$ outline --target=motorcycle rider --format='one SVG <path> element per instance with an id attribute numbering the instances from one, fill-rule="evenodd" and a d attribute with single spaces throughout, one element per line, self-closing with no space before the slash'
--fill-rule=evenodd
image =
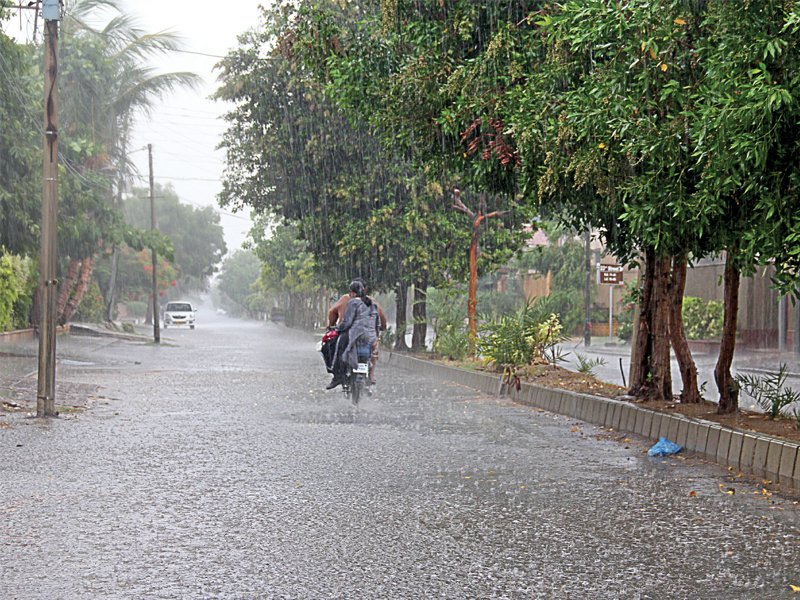
<path id="1" fill-rule="evenodd" d="M 328 327 L 333 327 L 343 322 L 346 308 L 350 299 L 354 297 L 353 291 L 341 296 L 328 312 L 327 317 L 327 321 Z M 369 379 L 370 385 L 375 385 L 375 375 L 376 367 L 379 357 L 380 340 L 376 338 L 372 348 L 370 362 Z M 379 304 L 370 296 L 368 296 L 377 309 L 380 325 L 380 331 L 385 331 L 387 328 L 387 321 L 384 313 Z M 354 279 L 354 282 L 358 281 L 363 285 L 365 292 L 368 292 L 368 286 L 365 280 L 359 277 Z M 379 339 L 380 333 L 377 334 Z"/>
<path id="2" fill-rule="evenodd" d="M 354 280 L 351 284 L 343 320 L 335 327 L 339 335 L 337 339 L 336 359 L 334 362 L 333 379 L 326 389 L 333 389 L 343 382 L 349 369 L 355 368 L 358 364 L 357 347 L 358 343 L 368 345 L 371 349 L 376 342 L 380 327 L 380 320 L 377 306 L 366 294 L 364 284 L 359 280 Z"/>

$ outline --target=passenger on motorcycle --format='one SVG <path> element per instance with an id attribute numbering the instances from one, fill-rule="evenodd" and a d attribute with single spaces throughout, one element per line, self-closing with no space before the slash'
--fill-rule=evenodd
<path id="1" fill-rule="evenodd" d="M 347 304 L 343 321 L 335 328 L 338 333 L 336 355 L 333 370 L 333 379 L 326 389 L 333 389 L 343 382 L 349 369 L 355 368 L 358 364 L 357 345 L 364 344 L 371 348 L 376 341 L 380 327 L 380 322 L 376 304 L 366 295 L 363 283 L 356 280 L 351 283 L 350 290 L 351 297 Z"/>
<path id="2" fill-rule="evenodd" d="M 329 331 L 337 325 L 343 322 L 347 304 L 354 294 L 351 292 L 341 296 L 328 312 L 327 317 L 327 322 Z M 373 345 L 370 361 L 369 377 L 370 385 L 375 385 L 376 368 L 379 357 L 379 333 Z M 380 327 L 380 331 L 385 331 L 387 328 L 387 321 L 384 313 L 380 305 L 370 296 L 368 296 L 377 309 L 379 318 Z M 332 344 L 328 347 L 323 346 L 323 353 L 328 371 L 332 373 L 331 364 L 331 356 L 335 350 L 335 345 Z M 368 284 L 364 279 L 360 278 L 354 280 L 363 284 L 365 293 L 369 293 Z M 333 350 L 329 349 L 331 345 L 334 346 Z"/>

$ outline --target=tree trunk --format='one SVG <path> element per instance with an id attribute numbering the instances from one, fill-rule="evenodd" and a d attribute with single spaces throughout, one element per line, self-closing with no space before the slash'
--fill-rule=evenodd
<path id="1" fill-rule="evenodd" d="M 651 352 L 650 315 L 652 308 L 653 285 L 655 268 L 655 253 L 653 249 L 645 249 L 641 289 L 641 297 L 638 308 L 637 325 L 634 337 L 634 343 L 632 347 L 629 394 L 637 397 L 643 394 L 646 384 Z"/>
<path id="2" fill-rule="evenodd" d="M 477 320 L 476 316 L 477 308 L 477 262 L 480 220 L 476 219 L 473 225 L 470 248 L 469 249 L 469 276 L 468 299 L 468 329 L 469 351 L 470 356 L 474 356 L 477 342 Z"/>
<path id="3" fill-rule="evenodd" d="M 715 369 L 715 380 L 720 394 L 719 399 L 718 413 L 723 414 L 738 412 L 738 403 L 739 385 L 732 375 L 730 370 L 734 356 L 737 328 L 740 273 L 738 268 L 735 264 L 736 249 L 732 249 L 727 253 L 724 276 L 724 313 L 723 330 L 718 359 Z"/>
<path id="4" fill-rule="evenodd" d="M 72 293 L 81 265 L 81 261 L 73 258 L 70 261 L 68 269 L 60 288 L 57 306 L 56 315 L 59 320 L 64 311 L 68 301 Z"/>
<path id="5" fill-rule="evenodd" d="M 423 283 L 417 283 L 414 287 L 414 300 L 412 308 L 413 322 L 412 350 L 417 351 L 423 351 L 427 350 L 426 344 L 427 328 L 426 303 L 426 285 Z"/>
<path id="6" fill-rule="evenodd" d="M 93 261 L 92 257 L 86 257 L 81 262 L 81 267 L 79 276 L 74 291 L 59 318 L 59 324 L 63 325 L 69 322 L 83 299 L 89 286 L 91 280 L 93 269 Z"/>
<path id="7" fill-rule="evenodd" d="M 670 278 L 672 261 L 670 256 L 656 259 L 656 278 L 654 282 L 654 304 L 652 314 L 651 330 L 653 335 L 651 372 L 652 376 L 652 386 L 650 397 L 655 400 L 672 400 L 672 386 L 670 356 L 670 333 L 669 329 L 670 313 Z"/>
<path id="8" fill-rule="evenodd" d="M 646 248 L 645 253 L 645 269 L 639 315 L 639 322 L 631 360 L 631 381 L 629 394 L 641 398 L 660 400 L 672 398 L 671 385 L 669 331 L 669 280 L 671 264 L 670 258 L 657 258 L 654 248 Z"/>
<path id="9" fill-rule="evenodd" d="M 406 331 L 407 294 L 407 284 L 402 281 L 397 284 L 396 289 L 396 336 L 394 348 L 396 350 L 405 351 L 409 350 L 408 346 L 405 339 Z"/>
<path id="10" fill-rule="evenodd" d="M 682 304 L 685 288 L 688 261 L 686 256 L 676 256 L 673 260 L 670 309 L 670 324 L 669 328 L 671 342 L 680 370 L 683 387 L 680 397 L 681 403 L 699 403 L 701 399 L 697 384 L 697 370 L 685 334 L 682 318 Z"/>

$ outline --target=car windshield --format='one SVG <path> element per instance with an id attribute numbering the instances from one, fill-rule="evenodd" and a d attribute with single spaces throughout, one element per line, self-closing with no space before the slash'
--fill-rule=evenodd
<path id="1" fill-rule="evenodd" d="M 168 303 L 165 311 L 176 312 L 191 312 L 192 308 L 190 303 Z"/>

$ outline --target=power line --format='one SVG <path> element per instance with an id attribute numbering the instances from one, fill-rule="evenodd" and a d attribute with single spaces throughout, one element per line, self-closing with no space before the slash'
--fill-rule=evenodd
<path id="1" fill-rule="evenodd" d="M 203 178 L 181 177 L 159 176 L 154 179 L 165 180 L 177 181 L 200 182 L 208 182 L 221 183 L 221 180 L 218 178 Z"/>

